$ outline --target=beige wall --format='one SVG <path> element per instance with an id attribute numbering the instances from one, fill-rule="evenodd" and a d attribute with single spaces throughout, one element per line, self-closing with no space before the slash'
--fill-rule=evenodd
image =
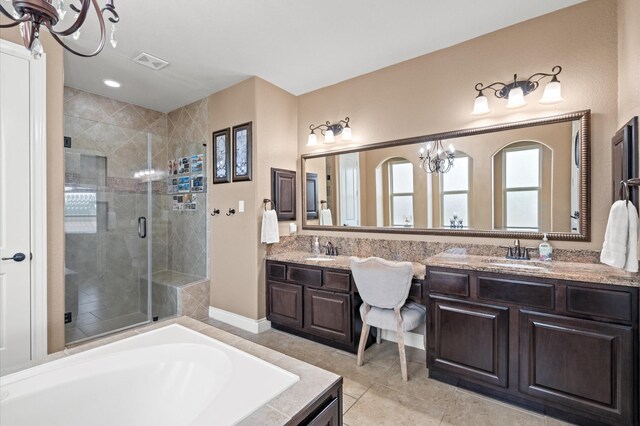
<path id="1" fill-rule="evenodd" d="M 63 133 L 63 99 L 64 77 L 63 48 L 51 38 L 47 32 L 43 32 L 41 39 L 46 53 L 47 69 L 46 78 L 47 162 L 47 237 L 48 287 L 47 291 L 48 319 L 48 350 L 50 354 L 64 349 L 64 235 L 63 222 L 64 198 L 63 194 L 64 186 L 64 170 L 62 166 L 64 162 Z M 18 28 L 0 29 L 0 38 L 16 43 L 22 44 Z"/>
<path id="2" fill-rule="evenodd" d="M 223 214 L 231 207 L 236 209 L 236 215 L 228 217 L 224 214 L 211 218 L 211 306 L 254 319 L 265 317 L 264 288 L 264 258 L 267 247 L 259 242 L 264 198 L 271 198 L 271 167 L 295 170 L 297 155 L 295 145 L 297 100 L 294 96 L 261 79 L 253 77 L 209 97 L 209 135 L 214 131 L 251 121 L 253 122 L 253 180 L 248 182 L 236 182 L 209 186 L 210 208 L 219 208 Z M 245 200 L 245 213 L 238 212 L 238 200 Z M 288 222 L 280 222 L 281 235 L 288 231 Z"/>
<path id="3" fill-rule="evenodd" d="M 298 100 L 298 150 L 300 154 L 325 150 L 321 145 L 314 149 L 305 146 L 309 123 L 327 120 L 334 121 L 348 115 L 351 119 L 354 140 L 350 143 L 340 142 L 334 148 L 346 148 L 413 136 L 536 118 L 585 109 L 592 109 L 592 157 L 601 159 L 591 173 L 592 200 L 608 197 L 610 174 L 610 139 L 617 127 L 617 16 L 616 3 L 609 0 L 592 0 L 569 8 L 512 26 L 448 48 L 300 96 Z M 565 102 L 548 106 L 538 104 L 542 89 L 530 95 L 528 107 L 513 111 L 506 110 L 504 100 L 490 99 L 491 114 L 478 118 L 470 115 L 476 93 L 474 87 L 477 82 L 506 81 L 515 73 L 525 77 L 535 72 L 549 72 L 553 66 L 560 64 L 564 69 L 560 76 Z M 597 249 L 601 247 L 609 207 L 607 203 L 593 202 L 592 207 L 592 241 L 588 243 L 554 242 L 557 247 L 566 248 L 570 247 Z M 442 238 L 435 236 L 405 236 L 357 233 L 351 236 L 436 241 Z M 506 240 L 475 238 L 450 238 L 457 242 L 503 244 Z M 325 235 L 350 235 L 326 232 Z"/>
<path id="4" fill-rule="evenodd" d="M 209 192 L 211 209 L 219 208 L 222 214 L 210 218 L 211 234 L 210 250 L 211 266 L 211 306 L 249 317 L 254 318 L 257 311 L 257 273 L 254 262 L 258 255 L 255 241 L 256 227 L 254 216 L 248 212 L 253 212 L 256 190 L 254 181 L 210 185 Z M 253 122 L 253 155 L 259 142 L 256 130 L 255 79 L 248 79 L 232 87 L 210 96 L 208 100 L 208 119 L 209 135 L 218 130 L 251 121 Z M 244 200 L 246 212 L 229 216 L 225 214 L 229 208 L 234 208 L 238 211 L 238 200 Z M 210 142 L 208 148 L 208 157 L 213 159 Z M 210 161 L 208 176 L 213 176 Z"/>
<path id="5" fill-rule="evenodd" d="M 618 106 L 618 127 L 621 127 L 634 116 L 640 116 L 640 0 L 618 0 Z"/>

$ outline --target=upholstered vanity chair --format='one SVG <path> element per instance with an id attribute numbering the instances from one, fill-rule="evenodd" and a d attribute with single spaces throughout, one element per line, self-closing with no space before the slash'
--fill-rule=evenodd
<path id="1" fill-rule="evenodd" d="M 403 379 L 408 381 L 404 341 L 404 332 L 414 329 L 426 321 L 426 308 L 413 302 L 406 303 L 413 276 L 413 268 L 411 262 L 391 262 L 380 258 L 372 257 L 365 259 L 353 257 L 350 260 L 350 265 L 355 284 L 363 302 L 360 308 L 360 313 L 363 323 L 363 327 L 359 344 L 357 359 L 357 365 L 362 366 L 364 352 L 369 333 L 370 326 L 378 328 L 378 343 L 380 343 L 380 333 L 382 329 L 396 331 Z"/>

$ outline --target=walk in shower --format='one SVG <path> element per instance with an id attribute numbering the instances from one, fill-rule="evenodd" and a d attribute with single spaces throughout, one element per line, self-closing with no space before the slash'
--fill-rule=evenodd
<path id="1" fill-rule="evenodd" d="M 201 143 L 190 143 L 168 137 L 167 115 L 67 88 L 64 94 L 76 102 L 65 101 L 65 327 L 67 343 L 80 341 L 176 314 L 192 314 L 195 306 L 208 305 L 208 284 L 206 276 L 206 200 L 204 148 Z M 100 123 L 88 116 L 97 109 L 119 108 Z M 206 297 L 207 302 L 191 303 L 195 297 Z"/>

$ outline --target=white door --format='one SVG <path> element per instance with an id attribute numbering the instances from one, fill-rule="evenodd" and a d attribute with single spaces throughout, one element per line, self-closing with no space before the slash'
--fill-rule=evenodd
<path id="1" fill-rule="evenodd" d="M 351 153 L 349 154 L 343 154 L 339 156 L 340 180 L 340 211 L 339 224 L 349 226 L 360 226 L 360 200 L 359 195 L 360 191 L 359 168 L 359 153 Z"/>
<path id="2" fill-rule="evenodd" d="M 1 49 L 0 54 L 0 240 L 0 330 L 0 366 L 4 368 L 29 361 L 31 357 L 31 285 L 30 184 L 30 59 L 21 55 L 16 55 Z"/>

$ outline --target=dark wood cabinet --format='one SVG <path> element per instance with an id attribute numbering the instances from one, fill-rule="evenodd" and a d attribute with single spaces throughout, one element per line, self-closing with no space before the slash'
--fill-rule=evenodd
<path id="1" fill-rule="evenodd" d="M 271 323 L 273 328 L 279 329 L 347 351 L 356 353 L 362 327 L 359 309 L 362 302 L 349 270 L 275 261 L 266 261 L 266 286 L 267 318 Z M 424 280 L 414 280 L 410 290 L 409 299 L 415 302 L 424 304 L 423 288 Z M 374 334 L 368 339 L 368 345 L 374 342 Z"/>
<path id="2" fill-rule="evenodd" d="M 452 373 L 462 375 L 470 380 L 498 385 L 503 387 L 507 386 L 508 362 L 508 319 L 509 309 L 505 307 L 463 302 L 441 297 L 431 297 L 429 306 L 430 323 L 432 327 L 429 331 L 432 358 L 430 364 Z"/>
<path id="3" fill-rule="evenodd" d="M 305 292 L 304 308 L 305 310 L 305 329 L 311 331 L 316 334 L 347 343 L 351 341 L 351 329 L 352 331 L 350 298 L 349 294 L 338 293 L 308 288 Z"/>
<path id="4" fill-rule="evenodd" d="M 427 364 L 430 377 L 468 388 L 579 424 L 638 424 L 640 359 L 639 350 L 639 288 L 597 284 L 442 268 L 427 268 L 428 330 Z"/>
<path id="5" fill-rule="evenodd" d="M 286 325 L 296 327 L 303 327 L 303 287 L 299 285 L 268 281 L 267 284 L 267 314 L 270 320 Z"/>
<path id="6" fill-rule="evenodd" d="M 572 407 L 621 424 L 628 424 L 633 415 L 633 370 L 631 357 L 633 353 L 632 327 L 527 311 L 520 311 L 520 355 L 519 390 L 538 399 Z"/>
<path id="7" fill-rule="evenodd" d="M 272 176 L 271 179 L 272 184 L 271 199 L 275 204 L 274 208 L 280 221 L 296 219 L 296 171 L 272 168 L 271 171 Z"/>

